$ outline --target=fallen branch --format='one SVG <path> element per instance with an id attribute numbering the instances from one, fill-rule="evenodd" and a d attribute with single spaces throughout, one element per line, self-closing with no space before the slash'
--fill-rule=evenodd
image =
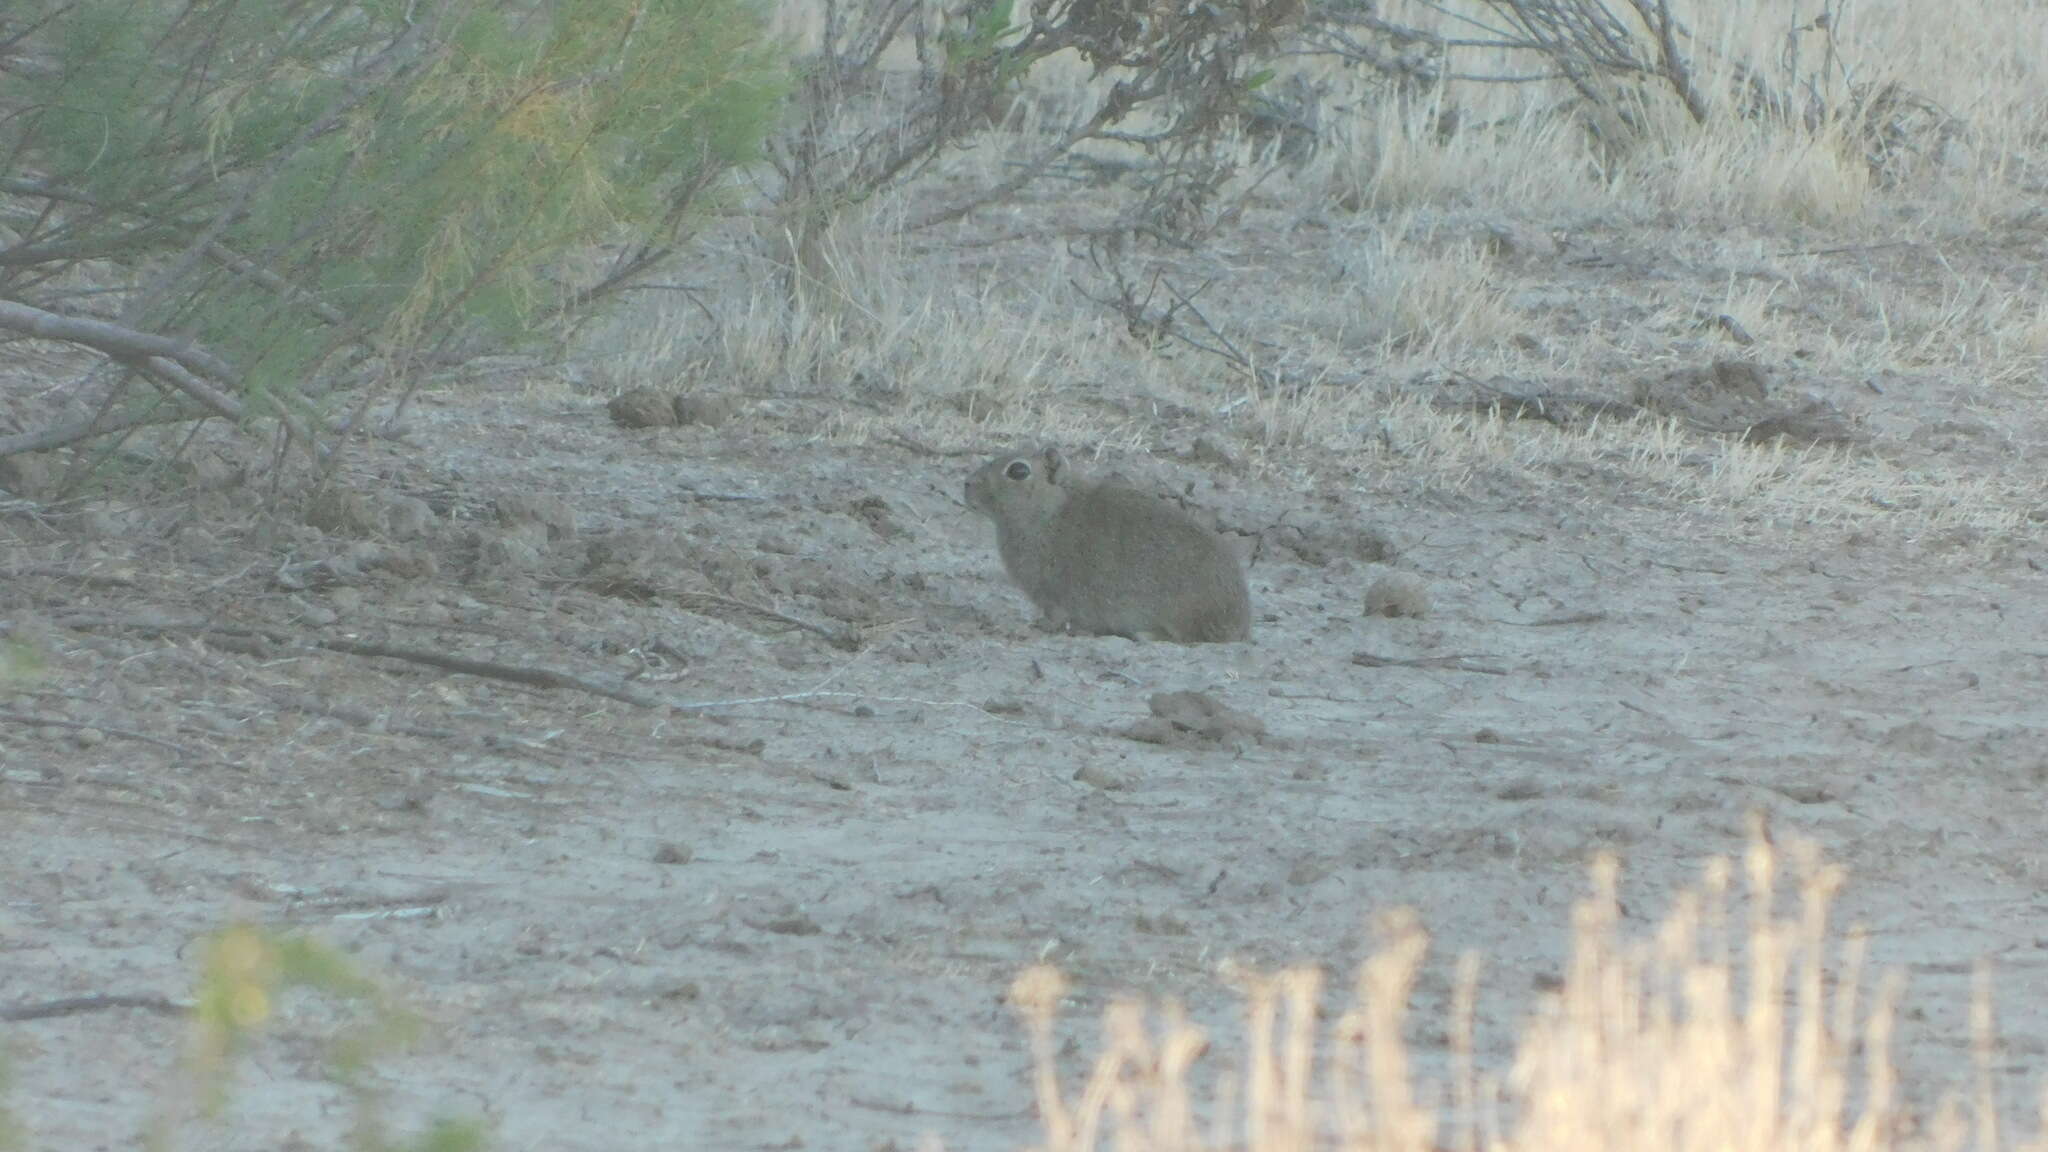
<path id="1" fill-rule="evenodd" d="M 1531 621 L 1501 620 L 1496 622 L 1508 625 L 1528 627 L 1545 627 L 1595 623 L 1608 620 L 1608 612 L 1595 610 L 1578 612 L 1547 617 Z"/>
<path id="2" fill-rule="evenodd" d="M 184 622 L 162 622 L 84 617 L 59 620 L 61 626 L 82 631 L 129 630 L 151 635 L 182 634 L 198 636 L 245 653 L 258 654 L 271 647 L 394 659 L 458 673 L 546 689 L 571 689 L 647 708 L 661 707 L 660 700 L 556 669 L 472 659 L 423 649 L 334 638 L 297 638 L 269 629 Z"/>
<path id="3" fill-rule="evenodd" d="M 797 618 L 778 611 L 732 598 L 706 593 L 687 592 L 676 595 L 677 603 L 686 610 L 697 611 L 699 607 L 720 607 L 748 612 L 772 621 L 820 636 L 834 647 L 849 651 L 856 650 L 860 645 L 859 638 L 848 631 L 837 630 Z"/>
<path id="4" fill-rule="evenodd" d="M 141 412 L 118 416 L 105 411 L 91 418 L 0 438 L 0 457 L 50 450 L 102 435 L 147 426 L 182 423 L 205 418 L 208 413 L 178 407 L 166 412 L 152 408 Z"/>
<path id="5" fill-rule="evenodd" d="M 1492 675 L 1507 675 L 1507 670 L 1494 665 L 1475 663 L 1484 657 L 1461 655 L 1403 658 L 1381 656 L 1367 652 L 1357 652 L 1352 658 L 1352 664 L 1368 667 L 1440 668 L 1449 670 Z"/>
<path id="6" fill-rule="evenodd" d="M 92 348 L 124 363 L 143 362 L 159 358 L 175 362 L 188 370 L 233 383 L 239 376 L 229 364 L 209 351 L 157 335 L 86 317 L 65 316 L 11 301 L 0 300 L 0 326 L 36 338 L 71 343 Z"/>
<path id="7" fill-rule="evenodd" d="M 140 1009 L 173 1016 L 183 1016 L 191 1010 L 191 1005 L 179 1003 L 162 996 L 150 994 L 96 994 L 0 1008 L 0 1022 L 20 1022 L 61 1017 L 89 1012 L 128 1008 Z"/>
<path id="8" fill-rule="evenodd" d="M 632 579 L 585 578 L 560 581 L 560 586 L 579 586 L 593 589 L 603 595 L 641 600 L 671 599 L 684 610 L 710 616 L 703 609 L 718 608 L 754 615 L 766 620 L 817 635 L 836 648 L 847 651 L 857 651 L 861 643 L 859 635 L 852 629 L 835 629 L 741 600 L 716 594 L 685 590 Z"/>
<path id="9" fill-rule="evenodd" d="M 0 722 L 9 722 L 27 725 L 47 726 L 79 731 L 90 729 L 98 731 L 106 735 L 151 744 L 173 752 L 183 759 L 197 759 L 196 754 L 182 745 L 146 734 L 96 723 L 87 723 L 33 715 L 0 709 Z"/>
<path id="10" fill-rule="evenodd" d="M 228 362 L 207 350 L 154 334 L 86 317 L 65 316 L 11 301 L 0 300 L 0 327 L 36 338 L 75 344 L 92 349 L 182 392 L 216 414 L 240 423 L 245 414 L 240 402 L 208 381 L 209 377 L 239 391 L 242 377 Z M 304 422 L 273 392 L 262 395 L 267 405 L 311 454 L 320 454 Z"/>
<path id="11" fill-rule="evenodd" d="M 459 673 L 547 689 L 566 688 L 601 696 L 642 707 L 659 707 L 660 701 L 622 688 L 604 685 L 584 677 L 550 668 L 478 660 L 426 650 L 374 643 L 341 640 L 317 639 L 312 643 L 322 649 L 359 656 L 395 659 Z"/>

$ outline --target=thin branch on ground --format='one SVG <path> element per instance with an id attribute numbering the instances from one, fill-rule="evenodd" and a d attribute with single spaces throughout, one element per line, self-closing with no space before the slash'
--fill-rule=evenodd
<path id="1" fill-rule="evenodd" d="M 54 1018 L 91 1012 L 121 1009 L 139 1009 L 170 1016 L 184 1016 L 192 1010 L 192 1005 L 153 994 L 96 994 L 29 1003 L 0 1008 L 0 1022 L 22 1022 Z"/>
<path id="2" fill-rule="evenodd" d="M 1545 627 L 1575 625 L 1601 622 L 1610 618 L 1606 611 L 1593 610 L 1551 616 L 1531 621 L 1497 620 L 1501 624 L 1526 627 Z"/>
<path id="3" fill-rule="evenodd" d="M 1489 657 L 1470 655 L 1453 655 L 1403 658 L 1382 656 L 1362 651 L 1352 657 L 1352 664 L 1367 667 L 1405 667 L 1423 669 L 1440 669 L 1494 675 L 1507 675 L 1506 669 L 1490 664 L 1477 663 Z"/>
<path id="4" fill-rule="evenodd" d="M 192 622 L 167 622 L 105 617 L 76 617 L 57 621 L 61 626 L 84 631 L 131 631 L 151 635 L 196 635 L 251 654 L 268 654 L 278 648 L 329 652 L 366 657 L 393 659 L 462 674 L 545 689 L 571 689 L 646 708 L 660 707 L 660 700 L 572 673 L 544 667 L 473 659 L 440 652 L 372 642 L 320 637 L 295 637 L 279 630 Z"/>
<path id="5" fill-rule="evenodd" d="M 35 715 L 0 709 L 0 721 L 26 725 L 55 727 L 75 731 L 94 730 L 108 736 L 137 741 L 164 748 L 187 760 L 198 759 L 197 754 L 182 745 L 148 734 L 98 723 L 88 723 Z"/>
<path id="6" fill-rule="evenodd" d="M 174 406 L 171 410 L 149 410 L 119 415 L 111 413 L 52 426 L 35 431 L 0 437 L 0 457 L 51 450 L 106 434 L 144 427 L 195 422 L 212 414 Z"/>

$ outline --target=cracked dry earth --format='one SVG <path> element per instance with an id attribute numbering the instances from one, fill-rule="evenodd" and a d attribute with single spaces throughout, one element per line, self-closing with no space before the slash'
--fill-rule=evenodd
<path id="1" fill-rule="evenodd" d="M 503 1148 L 911 1148 L 934 1132 L 952 1149 L 1012 1149 L 1035 1137 L 1024 1041 L 1001 996 L 1021 967 L 1049 958 L 1071 976 L 1069 1072 L 1093 1049 L 1095 1011 L 1124 989 L 1183 997 L 1230 1053 L 1237 1002 L 1218 964 L 1316 962 L 1345 974 L 1368 952 L 1373 910 L 1411 904 L 1434 934 L 1410 1032 L 1425 1074 L 1439 1068 L 1453 956 L 1484 952 L 1479 1051 L 1498 1070 L 1537 989 L 1557 975 L 1591 855 L 1620 854 L 1628 928 L 1643 931 L 1711 854 L 1739 852 L 1753 809 L 1782 837 L 1810 836 L 1850 874 L 1839 915 L 1870 924 L 1873 962 L 1910 972 L 1899 1057 L 1918 1104 L 1964 1079 L 1971 962 L 1995 956 L 2008 1100 L 2028 1098 L 2048 1062 L 2046 602 L 2025 554 L 1835 530 L 1762 534 L 1590 475 L 1537 501 L 1506 479 L 1445 493 L 1312 452 L 1264 473 L 1161 456 L 1101 461 L 1186 485 L 1231 528 L 1265 534 L 1250 578 L 1259 617 L 1252 644 L 1192 648 L 1038 634 L 957 492 L 984 444 L 956 456 L 815 441 L 816 412 L 795 401 L 752 401 L 724 426 L 619 432 L 597 400 L 508 389 L 432 397 L 406 446 L 365 449 L 347 498 L 261 513 L 226 447 L 194 458 L 191 493 L 7 521 L 0 553 L 0 618 L 44 655 L 44 671 L 0 706 L 0 1007 L 89 994 L 189 995 L 198 938 L 233 915 L 315 931 L 391 981 L 434 1024 L 424 1045 L 378 1068 L 401 1122 L 443 1111 L 483 1117 Z M 125 1148 L 176 1085 L 179 1020 L 133 1007 L 7 1025 L 12 1101 L 36 1148 Z M 189 1126 L 183 1142 L 227 1149 L 329 1146 L 347 1122 L 315 1043 L 331 1014 L 309 1002 L 247 1055 L 226 1127 Z M 378 656 L 370 644 L 555 670 L 665 701 L 756 701 L 681 711 Z M 1363 590 L 1386 571 L 1423 580 L 1432 604 L 1422 618 L 1365 617 Z"/>

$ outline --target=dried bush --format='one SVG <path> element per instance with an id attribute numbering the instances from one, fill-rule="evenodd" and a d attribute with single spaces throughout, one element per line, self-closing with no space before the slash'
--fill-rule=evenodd
<path id="1" fill-rule="evenodd" d="M 1845 5 L 1830 2 L 1805 18 L 1788 14 L 1775 61 L 1720 57 L 1665 0 L 1479 0 L 1446 7 L 1446 24 L 1431 29 L 1389 20 L 1376 0 L 1313 0 L 1302 38 L 1308 52 L 1338 56 L 1410 87 L 1428 87 L 1450 80 L 1490 83 L 1564 82 L 1590 128 L 1610 146 L 1619 146 L 1655 126 L 1644 110 L 1660 89 L 1698 126 L 1720 117 L 1767 118 L 1817 134 L 1832 129 L 1861 142 L 1873 169 L 1882 177 L 1900 156 L 1954 131 L 1941 111 L 1892 80 L 1858 80 L 1838 49 L 1837 33 Z M 1456 60 L 1478 53 L 1529 64 L 1492 71 L 1461 68 Z"/>
<path id="2" fill-rule="evenodd" d="M 1248 96 L 1269 76 L 1259 64 L 1299 14 L 1299 0 L 1168 0 L 1049 0 L 1019 20 L 1013 0 L 963 0 L 937 5 L 918 0 L 826 0 L 816 32 L 816 49 L 803 60 L 793 117 L 768 150 L 780 177 L 777 219 L 795 292 L 828 274 L 819 246 L 840 211 L 927 176 L 942 155 L 1011 120 L 1026 74 L 1055 55 L 1071 52 L 1110 86 L 1063 124 L 1051 125 L 1035 151 L 1012 161 L 1001 179 L 931 197 L 906 223 L 911 231 L 951 222 L 1018 194 L 1089 141 L 1111 141 L 1139 149 L 1144 196 L 1120 226 L 1182 241 L 1201 229 L 1204 210 L 1231 167 L 1216 146 L 1245 109 Z M 907 67 L 891 63 L 890 52 L 908 53 Z"/>

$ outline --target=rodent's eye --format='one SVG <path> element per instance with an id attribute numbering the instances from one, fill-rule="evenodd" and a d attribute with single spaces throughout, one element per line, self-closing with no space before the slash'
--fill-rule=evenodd
<path id="1" fill-rule="evenodd" d="M 1014 481 L 1023 481 L 1031 476 L 1031 465 L 1027 461 L 1019 459 L 1013 461 L 1006 467 L 1005 472 L 1006 477 Z"/>

